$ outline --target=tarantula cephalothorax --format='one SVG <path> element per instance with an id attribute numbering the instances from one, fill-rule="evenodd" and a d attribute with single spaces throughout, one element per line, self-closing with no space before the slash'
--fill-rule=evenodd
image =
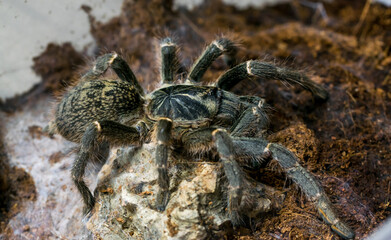
<path id="1" fill-rule="evenodd" d="M 345 238 L 354 238 L 354 232 L 338 219 L 325 192 L 312 175 L 299 164 L 294 154 L 281 145 L 269 142 L 261 137 L 256 137 L 268 124 L 264 101 L 257 96 L 238 96 L 228 91 L 237 83 L 249 77 L 256 77 L 267 80 L 274 79 L 300 85 L 318 98 L 327 99 L 328 94 L 325 89 L 300 73 L 259 61 L 251 60 L 237 65 L 220 76 L 214 84 L 202 85 L 202 77 L 206 70 L 215 59 L 224 53 L 228 62 L 233 62 L 236 46 L 230 40 L 223 38 L 216 40 L 208 46 L 193 66 L 184 84 L 174 84 L 178 62 L 177 57 L 177 46 L 167 37 L 161 43 L 161 87 L 148 94 L 144 93 L 135 76 L 125 61 L 115 53 L 106 54 L 98 58 L 93 68 L 83 76 L 77 85 L 66 93 L 57 107 L 54 120 L 50 127 L 52 132 L 57 132 L 67 139 L 80 144 L 80 149 L 72 167 L 72 178 L 84 200 L 86 213 L 91 211 L 95 203 L 95 199 L 83 180 L 86 164 L 90 161 L 105 161 L 108 155 L 109 146 L 139 145 L 147 141 L 154 141 L 157 147 L 155 159 L 158 169 L 158 184 L 160 189 L 157 195 L 156 209 L 163 211 L 169 200 L 168 156 L 170 147 L 181 147 L 190 153 L 201 153 L 215 151 L 223 167 L 228 183 L 228 197 L 227 208 L 233 224 L 240 224 L 240 206 L 244 184 L 243 159 L 256 162 L 268 157 L 276 159 L 288 176 L 299 186 L 309 199 L 313 201 L 323 219 L 340 235 Z M 102 76 L 108 68 L 113 69 L 120 79 L 106 78 Z"/>

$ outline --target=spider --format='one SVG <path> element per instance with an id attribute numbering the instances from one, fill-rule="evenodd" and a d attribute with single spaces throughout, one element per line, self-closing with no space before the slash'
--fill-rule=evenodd
<path id="1" fill-rule="evenodd" d="M 189 153 L 198 154 L 214 152 L 223 166 L 228 184 L 228 196 L 227 209 L 233 225 L 240 225 L 240 205 L 244 186 L 243 159 L 249 159 L 253 166 L 259 166 L 262 161 L 269 158 L 275 159 L 286 173 L 302 190 L 305 194 L 316 206 L 321 216 L 331 227 L 334 231 L 344 238 L 354 238 L 354 232 L 337 217 L 326 194 L 315 178 L 299 164 L 295 155 L 281 145 L 269 142 L 262 137 L 262 131 L 268 127 L 267 106 L 262 98 L 255 96 L 238 96 L 229 91 L 239 82 L 250 77 L 256 77 L 265 80 L 273 79 L 300 85 L 316 97 L 324 100 L 328 99 L 328 92 L 323 87 L 312 81 L 304 74 L 257 60 L 251 60 L 232 67 L 211 84 L 202 84 L 202 77 L 213 61 L 223 54 L 232 66 L 237 46 L 227 38 L 217 39 L 208 46 L 194 64 L 183 83 L 175 85 L 178 62 L 177 46 L 169 37 L 160 41 L 161 59 L 160 75 L 161 79 L 161 87 L 146 95 L 128 64 L 115 52 L 98 57 L 93 68 L 81 77 L 79 83 L 65 94 L 56 109 L 54 121 L 50 125 L 51 132 L 58 133 L 68 140 L 79 143 L 80 147 L 71 170 L 72 178 L 83 199 L 85 206 L 84 214 L 88 214 L 94 206 L 95 199 L 83 179 L 87 161 L 105 162 L 108 156 L 109 148 L 115 146 L 140 146 L 145 142 L 152 141 L 156 143 L 155 162 L 157 166 L 159 191 L 156 198 L 156 209 L 163 212 L 170 198 L 168 168 L 168 157 L 171 148 L 182 148 Z M 115 72 L 119 79 L 106 78 L 102 75 L 110 68 Z"/>

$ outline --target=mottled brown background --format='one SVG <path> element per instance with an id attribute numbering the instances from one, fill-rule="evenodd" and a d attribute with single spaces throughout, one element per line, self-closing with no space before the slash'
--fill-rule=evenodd
<path id="1" fill-rule="evenodd" d="M 147 1 L 124 1 L 121 15 L 104 24 L 90 15 L 91 32 L 97 43 L 95 55 L 91 56 L 75 51 L 71 44 L 49 44 L 44 52 L 34 59 L 34 69 L 42 78 L 42 82 L 27 93 L 0 103 L 4 119 L 34 105 L 38 100 L 60 92 L 90 62 L 86 59 L 95 57 L 101 53 L 115 50 L 126 56 L 131 67 L 144 88 L 153 90 L 158 79 L 155 51 L 157 39 L 168 35 L 173 36 L 181 47 L 181 61 L 187 68 L 208 42 L 221 35 L 228 36 L 240 42 L 242 48 L 239 52 L 239 60 L 261 59 L 302 71 L 310 75 L 312 79 L 326 87 L 330 94 L 330 99 L 324 103 L 314 102 L 311 94 L 296 86 L 286 86 L 275 81 L 264 82 L 249 80 L 238 85 L 233 92 L 240 94 L 262 96 L 273 108 L 271 115 L 270 140 L 284 144 L 299 156 L 302 164 L 319 179 L 341 216 L 355 231 L 358 239 L 363 238 L 390 215 L 391 154 L 390 150 L 391 122 L 391 72 L 391 9 L 370 1 L 341 1 L 323 2 L 324 12 L 309 7 L 299 1 L 292 2 L 262 9 L 237 10 L 218 1 L 211 1 L 193 10 L 172 10 L 170 1 L 151 0 Z M 339 239 L 319 218 L 314 206 L 273 165 L 254 176 L 261 181 L 286 191 L 287 196 L 282 208 L 266 215 L 249 229 L 241 227 L 236 236 L 241 239 L 272 239 L 279 237 L 286 239 Z M 12 229 L 6 227 L 9 219 L 21 210 L 12 206 L 24 201 L 35 201 L 36 195 L 32 181 L 27 172 L 20 168 L 7 165 L 7 149 L 0 143 L 2 204 L 1 229 L 5 236 L 12 236 Z M 216 61 L 205 76 L 209 80 L 213 80 L 226 69 L 222 61 Z M 31 135 L 42 137 L 41 128 L 36 126 L 27 126 Z M 52 161 L 61 161 L 61 156 L 54 157 Z M 90 9 L 85 5 L 84 10 L 88 13 Z"/>

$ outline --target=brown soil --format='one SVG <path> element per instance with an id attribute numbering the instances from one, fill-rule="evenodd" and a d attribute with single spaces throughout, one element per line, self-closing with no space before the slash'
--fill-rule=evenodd
<path id="1" fill-rule="evenodd" d="M 302 164 L 320 180 L 343 220 L 349 223 L 356 233 L 358 239 L 365 237 L 390 214 L 391 153 L 390 149 L 391 123 L 390 119 L 391 107 L 391 50 L 389 44 L 391 40 L 391 9 L 378 4 L 368 4 L 364 1 L 335 1 L 323 3 L 326 15 L 300 4 L 285 4 L 263 9 L 238 10 L 214 0 L 205 5 L 189 12 L 185 10 L 171 11 L 170 2 L 161 0 L 133 1 L 124 2 L 121 15 L 103 24 L 90 15 L 91 31 L 98 45 L 96 54 L 115 50 L 127 56 L 131 67 L 145 89 L 153 90 L 158 78 L 156 55 L 157 39 L 168 35 L 174 36 L 181 47 L 181 61 L 187 69 L 201 51 L 203 46 L 219 35 L 225 35 L 240 41 L 242 47 L 238 59 L 264 59 L 305 72 L 329 90 L 330 98 L 325 103 L 315 101 L 309 93 L 296 86 L 287 86 L 275 81 L 245 81 L 237 85 L 233 91 L 238 94 L 262 96 L 273 108 L 271 112 L 270 140 L 284 144 L 299 156 Z M 286 182 L 285 176 L 269 167 L 256 177 L 261 181 L 281 189 L 287 186 L 287 196 L 281 209 L 265 216 L 250 229 L 240 229 L 237 233 L 237 239 L 339 239 L 319 217 L 314 207 L 294 186 Z M 73 50 L 69 44 L 58 46 L 51 44 L 41 56 L 35 59 L 36 63 L 34 68 L 45 80 L 41 92 L 56 91 L 64 86 L 63 82 L 73 77 L 75 66 L 83 64 L 81 55 Z M 226 69 L 221 60 L 215 62 L 204 77 L 211 82 Z M 9 101 L 2 105 L 2 109 L 18 109 L 17 104 Z M 31 92 L 19 99 L 30 98 Z M 83 6 L 84 10 L 89 14 L 89 7 Z M 53 59 L 62 60 L 54 64 Z M 54 162 L 59 156 L 53 156 Z"/>

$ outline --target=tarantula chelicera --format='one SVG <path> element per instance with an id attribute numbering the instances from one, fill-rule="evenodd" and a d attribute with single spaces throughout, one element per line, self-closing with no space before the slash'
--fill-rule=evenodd
<path id="1" fill-rule="evenodd" d="M 244 177 L 240 159 L 247 158 L 258 163 L 264 159 L 273 157 L 286 173 L 302 190 L 309 199 L 314 202 L 322 218 L 343 238 L 354 238 L 354 233 L 350 228 L 338 219 L 325 192 L 315 178 L 299 164 L 294 154 L 279 144 L 270 143 L 258 134 L 268 126 L 268 118 L 265 111 L 266 105 L 262 99 L 256 96 L 238 96 L 228 91 L 236 84 L 249 77 L 257 77 L 264 80 L 275 79 L 289 83 L 298 84 L 318 98 L 327 100 L 328 94 L 326 90 L 303 74 L 260 61 L 252 60 L 237 65 L 224 73 L 213 83 L 208 85 L 202 84 L 202 78 L 206 70 L 216 58 L 224 54 L 229 63 L 233 63 L 236 50 L 235 44 L 226 38 L 216 40 L 210 44 L 192 67 L 184 83 L 175 85 L 178 62 L 176 45 L 169 37 L 161 41 L 161 87 L 146 95 L 127 63 L 116 53 L 105 54 L 97 59 L 93 68 L 84 75 L 76 86 L 66 93 L 56 108 L 55 119 L 51 125 L 51 131 L 56 132 L 69 140 L 80 144 L 80 148 L 72 168 L 72 178 L 83 198 L 86 214 L 91 211 L 95 203 L 95 199 L 83 180 L 86 164 L 90 161 L 105 161 L 108 155 L 109 146 L 140 145 L 147 141 L 155 141 L 156 147 L 155 162 L 157 166 L 159 191 L 156 198 L 156 209 L 163 211 L 169 200 L 168 156 L 171 147 L 180 147 L 191 153 L 203 153 L 215 151 L 223 167 L 228 183 L 228 197 L 227 208 L 233 224 L 240 224 L 240 205 L 242 197 Z M 103 75 L 109 67 L 114 71 L 120 79 L 105 78 Z"/>

